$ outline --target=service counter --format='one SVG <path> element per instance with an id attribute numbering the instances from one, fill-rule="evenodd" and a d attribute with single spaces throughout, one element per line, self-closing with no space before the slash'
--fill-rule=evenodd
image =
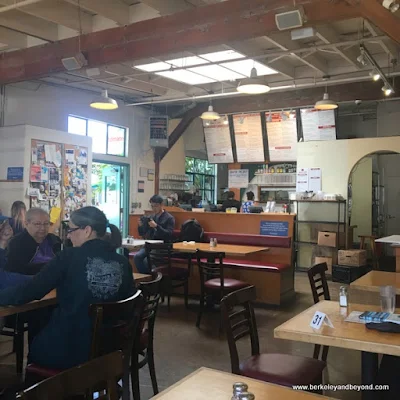
<path id="1" fill-rule="evenodd" d="M 249 260 L 261 261 L 267 265 L 273 263 L 287 264 L 291 267 L 279 273 L 269 273 L 264 270 L 255 270 L 233 268 L 226 271 L 226 276 L 243 280 L 256 286 L 257 292 L 257 301 L 261 303 L 278 305 L 285 301 L 294 297 L 294 283 L 293 242 L 295 214 L 279 213 L 246 214 L 236 213 L 204 212 L 190 212 L 175 208 L 165 208 L 175 217 L 175 229 L 180 230 L 182 224 L 189 219 L 196 219 L 206 232 L 212 232 L 277 236 L 272 234 L 273 227 L 278 227 L 279 235 L 291 237 L 291 245 L 287 247 L 269 247 L 268 251 L 253 254 L 245 258 Z M 190 294 L 198 294 L 200 288 L 198 272 L 195 265 L 189 285 Z M 137 227 L 141 214 L 131 214 L 129 218 L 129 236 L 138 237 Z M 287 231 L 282 233 L 282 228 L 287 226 Z M 146 215 L 152 211 L 145 211 Z"/>

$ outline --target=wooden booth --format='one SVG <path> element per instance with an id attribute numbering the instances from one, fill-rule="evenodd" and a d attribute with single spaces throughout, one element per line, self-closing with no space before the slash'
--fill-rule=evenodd
<path id="1" fill-rule="evenodd" d="M 167 209 L 175 217 L 175 237 L 178 238 L 182 223 L 193 218 L 199 222 L 205 231 L 205 241 L 212 237 L 216 237 L 219 244 L 224 244 L 252 246 L 261 246 L 268 249 L 265 251 L 255 252 L 242 257 L 226 255 L 224 263 L 226 267 L 225 277 L 246 281 L 257 288 L 257 302 L 266 304 L 279 305 L 283 302 L 294 298 L 293 238 L 295 214 L 271 213 L 252 214 L 208 212 L 189 212 L 179 209 Z M 200 284 L 197 263 L 193 264 L 189 286 L 189 293 L 194 296 L 200 293 Z M 129 222 L 129 234 L 134 237 L 138 237 L 137 225 L 141 215 L 131 214 Z"/>

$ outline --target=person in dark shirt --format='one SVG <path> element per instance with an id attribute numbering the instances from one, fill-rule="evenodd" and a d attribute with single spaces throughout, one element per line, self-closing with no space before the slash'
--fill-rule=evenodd
<path id="1" fill-rule="evenodd" d="M 89 305 L 94 303 L 113 302 L 125 299 L 136 293 L 131 266 L 126 258 L 116 253 L 115 249 L 121 246 L 122 242 L 121 234 L 117 227 L 109 224 L 104 213 L 95 207 L 86 207 L 72 212 L 69 223 L 68 236 L 74 247 L 63 250 L 35 276 L 28 283 L 0 291 L 0 305 L 18 305 L 41 299 L 53 289 L 57 290 L 58 306 L 52 313 L 49 321 L 33 339 L 30 345 L 28 361 L 47 368 L 67 369 L 88 361 L 90 352 L 91 338 L 91 321 L 89 315 Z M 103 240 L 108 227 L 112 233 L 109 241 Z"/>
<path id="2" fill-rule="evenodd" d="M 141 219 L 138 224 L 138 234 L 148 240 L 162 240 L 165 242 L 171 242 L 174 228 L 175 226 L 175 220 L 173 216 L 163 209 L 163 201 L 162 197 L 158 195 L 153 195 L 150 200 L 151 207 L 154 213 L 148 218 L 143 221 Z M 143 248 L 137 252 L 134 257 L 134 262 L 139 273 L 150 273 L 146 257 L 146 250 Z"/>
<path id="3" fill-rule="evenodd" d="M 16 235 L 23 232 L 25 228 L 26 214 L 26 206 L 24 202 L 20 201 L 16 201 L 12 204 L 11 211 L 11 217 L 9 221 L 14 233 L 14 235 Z"/>
<path id="4" fill-rule="evenodd" d="M 240 211 L 241 207 L 241 202 L 237 200 L 234 199 L 235 195 L 236 194 L 232 191 L 229 191 L 227 194 L 227 200 L 226 200 L 222 203 L 221 210 L 223 212 L 225 212 L 227 208 L 236 208 L 238 212 Z"/>
<path id="5" fill-rule="evenodd" d="M 15 236 L 9 243 L 7 255 L 8 260 L 5 269 L 10 272 L 14 272 L 26 275 L 36 275 L 41 269 L 45 265 L 54 258 L 61 248 L 61 242 L 60 238 L 53 234 L 49 234 L 50 220 L 49 214 L 45 211 L 39 208 L 31 208 L 26 214 L 26 229 L 21 233 Z"/>

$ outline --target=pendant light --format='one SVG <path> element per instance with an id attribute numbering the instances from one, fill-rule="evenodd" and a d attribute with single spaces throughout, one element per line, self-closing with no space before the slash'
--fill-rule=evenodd
<path id="1" fill-rule="evenodd" d="M 218 113 L 214 111 L 211 103 L 211 101 L 207 111 L 202 113 L 202 114 L 200 117 L 201 119 L 206 120 L 217 120 L 221 118 L 221 117 Z"/>
<path id="2" fill-rule="evenodd" d="M 329 97 L 327 87 L 327 83 L 326 85 L 325 92 L 322 100 L 316 102 L 314 108 L 318 110 L 332 110 L 338 108 L 338 104 L 334 101 L 329 99 Z"/>
<path id="3" fill-rule="evenodd" d="M 263 79 L 257 76 L 257 71 L 254 66 L 251 71 L 250 78 L 246 78 L 241 81 L 238 86 L 237 89 L 238 92 L 248 94 L 260 94 L 269 92 L 272 89 L 264 81 Z"/>
<path id="4" fill-rule="evenodd" d="M 101 110 L 114 110 L 118 108 L 118 103 L 113 99 L 109 97 L 108 98 L 108 94 L 107 90 L 102 90 L 102 95 L 97 97 L 91 102 L 90 106 L 93 108 Z"/>

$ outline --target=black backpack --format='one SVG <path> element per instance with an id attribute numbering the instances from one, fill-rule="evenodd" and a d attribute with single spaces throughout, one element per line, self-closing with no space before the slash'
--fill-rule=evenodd
<path id="1" fill-rule="evenodd" d="M 200 242 L 203 240 L 204 230 L 200 224 L 196 219 L 191 219 L 184 222 L 181 227 L 180 236 L 179 240 L 182 241 L 191 241 Z"/>

